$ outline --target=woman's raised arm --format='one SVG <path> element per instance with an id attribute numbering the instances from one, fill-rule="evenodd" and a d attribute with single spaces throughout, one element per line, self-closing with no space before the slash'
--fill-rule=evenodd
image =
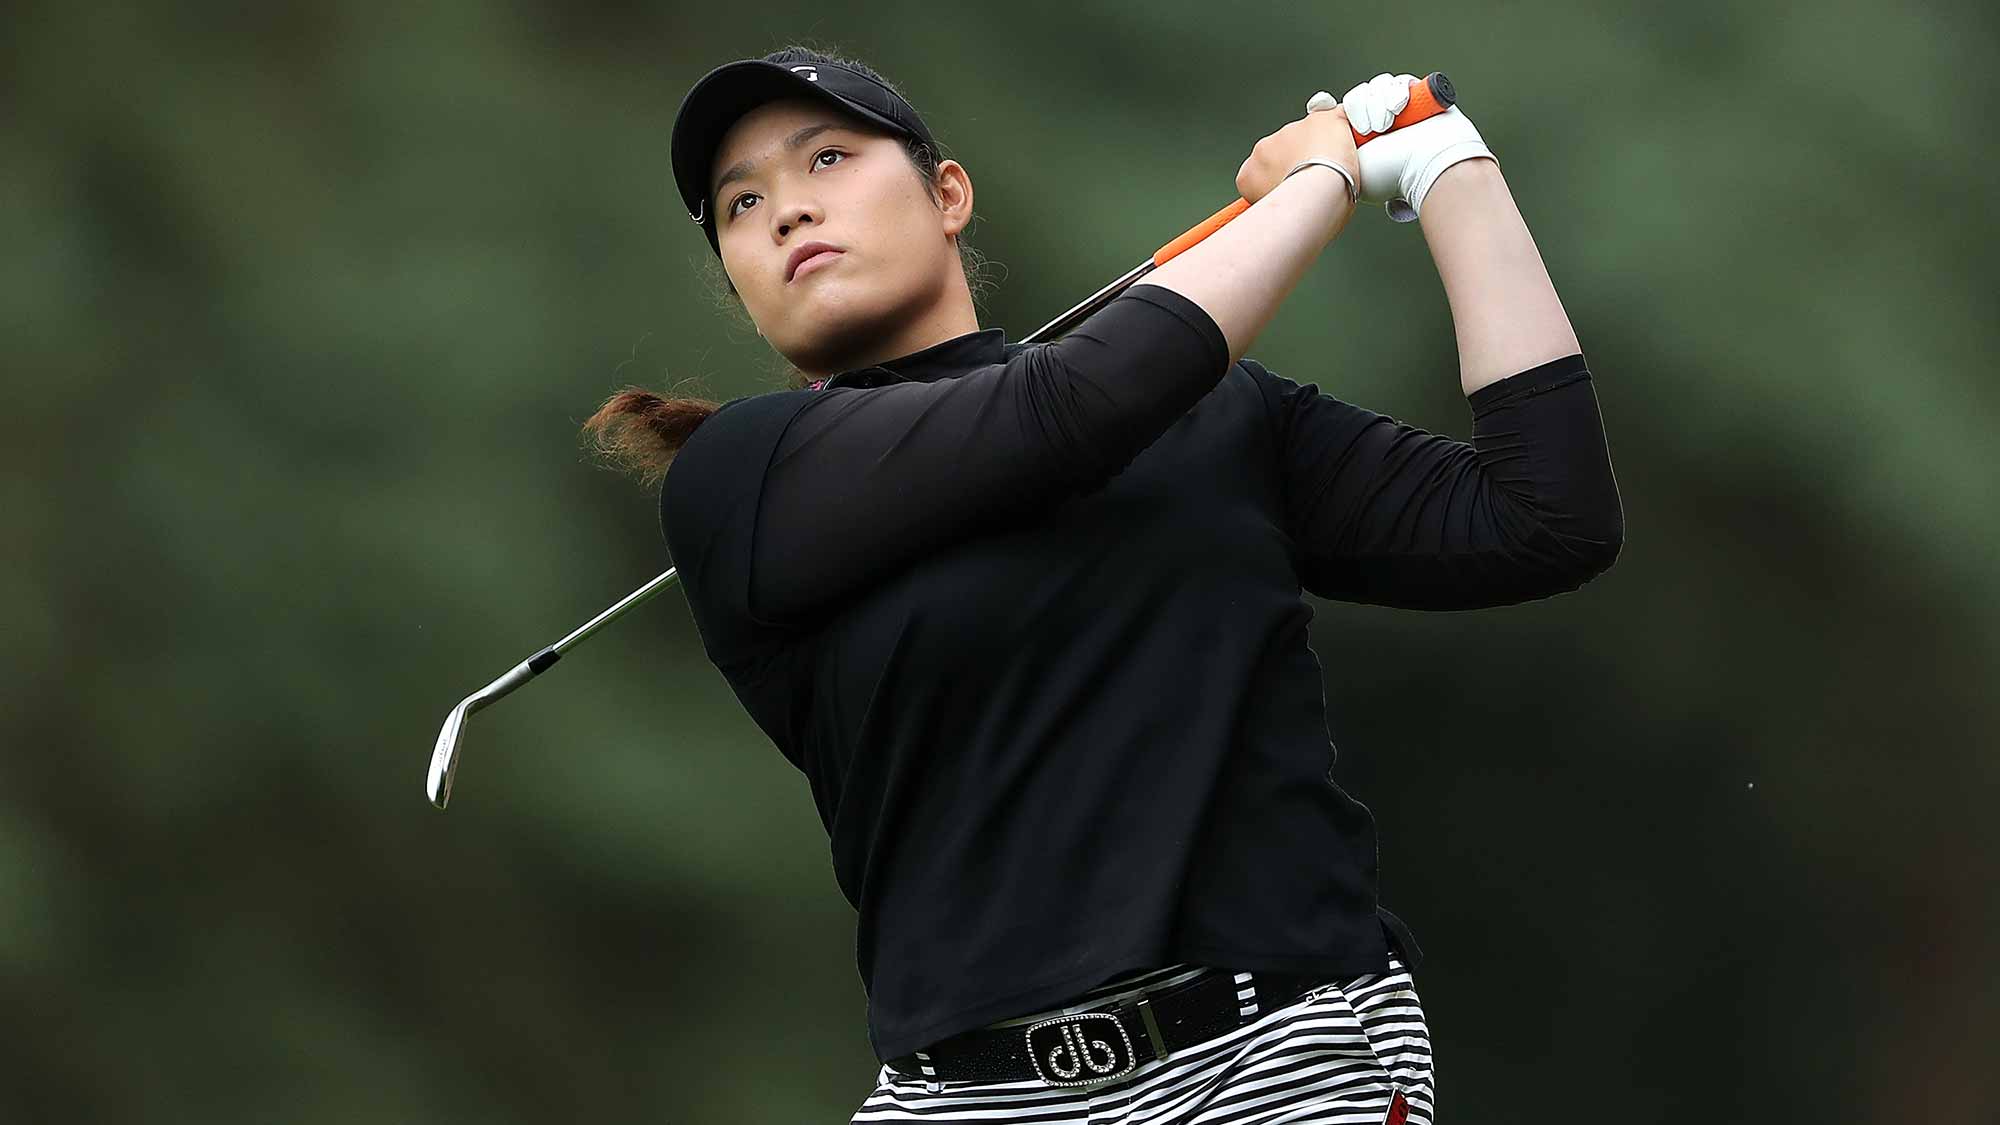
<path id="1" fill-rule="evenodd" d="M 1419 220 L 1445 289 L 1453 317 L 1460 361 L 1462 390 L 1467 396 L 1505 377 L 1583 350 L 1497 163 L 1489 159 L 1469 159 L 1447 168 L 1426 197 Z"/>

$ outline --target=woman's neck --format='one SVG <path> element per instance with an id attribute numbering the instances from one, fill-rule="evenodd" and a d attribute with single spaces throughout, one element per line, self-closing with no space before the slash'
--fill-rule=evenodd
<path id="1" fill-rule="evenodd" d="M 957 276 L 929 309 L 900 323 L 894 332 L 874 337 L 845 355 L 810 366 L 800 365 L 799 370 L 814 380 L 828 378 L 844 371 L 857 370 L 920 351 L 935 345 L 979 330 L 980 326 L 967 284 L 962 276 Z"/>

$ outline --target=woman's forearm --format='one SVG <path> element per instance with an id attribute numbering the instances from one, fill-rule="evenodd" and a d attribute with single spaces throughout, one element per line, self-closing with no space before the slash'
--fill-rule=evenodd
<path id="1" fill-rule="evenodd" d="M 1508 376 L 1582 350 L 1532 238 L 1495 161 L 1476 157 L 1451 166 L 1439 177 L 1424 200 L 1420 222 L 1444 286 L 1454 322 L 1461 367 L 1461 385 L 1466 395 Z"/>
<path id="2" fill-rule="evenodd" d="M 1146 275 L 1143 282 L 1172 290 L 1201 307 L 1220 328 L 1228 344 L 1230 365 L 1240 360 L 1315 259 L 1340 232 L 1355 209 L 1347 200 L 1345 183 L 1337 172 L 1318 166 L 1308 166 L 1282 182 L 1226 226 Z"/>

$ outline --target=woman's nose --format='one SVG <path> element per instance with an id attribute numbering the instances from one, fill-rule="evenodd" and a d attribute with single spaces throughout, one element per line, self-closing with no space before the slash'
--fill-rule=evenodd
<path id="1" fill-rule="evenodd" d="M 822 217 L 816 204 L 810 201 L 801 200 L 796 202 L 789 202 L 782 207 L 774 209 L 778 215 L 777 232 L 781 238 L 790 234 L 792 230 L 807 222 L 818 223 Z"/>

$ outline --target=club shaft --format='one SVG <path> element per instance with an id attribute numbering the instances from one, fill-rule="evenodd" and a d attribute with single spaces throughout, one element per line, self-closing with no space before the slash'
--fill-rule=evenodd
<path id="1" fill-rule="evenodd" d="M 1149 258 L 1123 276 L 1101 289 L 1022 340 L 1023 344 L 1040 342 L 1063 334 L 1100 309 L 1126 289 L 1155 268 L 1156 263 Z"/>
<path id="2" fill-rule="evenodd" d="M 677 568 L 670 567 L 665 572 L 651 580 L 599 614 L 550 647 L 559 655 L 618 618 L 631 609 L 647 601 L 658 592 L 677 580 Z"/>

